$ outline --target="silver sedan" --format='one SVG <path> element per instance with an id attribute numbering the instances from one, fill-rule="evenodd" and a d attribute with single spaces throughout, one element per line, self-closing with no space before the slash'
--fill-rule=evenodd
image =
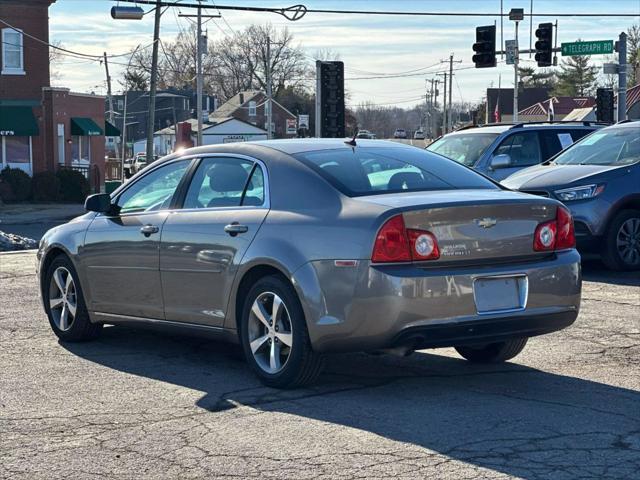
<path id="1" fill-rule="evenodd" d="M 52 329 L 62 341 L 81 341 L 96 338 L 105 324 L 133 324 L 215 335 L 242 344 L 249 365 L 267 386 L 289 387 L 312 383 L 321 370 L 323 355 L 339 351 L 382 351 L 406 354 L 418 349 L 454 346 L 463 357 L 474 362 L 501 362 L 515 357 L 524 347 L 529 337 L 559 330 L 573 323 L 579 311 L 581 287 L 580 257 L 576 251 L 572 218 L 567 209 L 555 200 L 509 191 L 458 163 L 418 148 L 380 141 L 357 140 L 357 145 L 328 138 L 219 145 L 191 149 L 156 161 L 110 195 L 96 194 L 86 200 L 88 213 L 46 233 L 38 252 L 41 295 Z"/>

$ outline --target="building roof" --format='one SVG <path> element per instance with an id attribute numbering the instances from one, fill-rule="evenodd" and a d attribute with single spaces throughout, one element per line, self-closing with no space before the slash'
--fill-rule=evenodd
<path id="1" fill-rule="evenodd" d="M 597 100 L 593 97 L 571 97 L 563 96 L 561 97 L 555 96 L 535 104 L 518 112 L 518 115 L 528 116 L 540 116 L 547 115 L 549 111 L 550 102 L 553 102 L 553 110 L 556 115 L 564 115 L 568 114 L 577 108 L 589 108 L 594 106 Z"/>
<path id="2" fill-rule="evenodd" d="M 487 110 L 492 117 L 494 111 L 499 97 L 499 110 L 501 115 L 513 115 L 513 88 L 487 88 Z M 519 108 L 526 108 L 544 100 L 549 97 L 549 88 L 526 88 L 519 90 Z"/>
<path id="3" fill-rule="evenodd" d="M 640 102 L 640 83 L 632 87 L 628 88 L 626 94 L 627 94 L 626 103 L 627 103 L 626 107 L 626 111 L 629 111 L 635 104 Z M 617 93 L 615 96 L 615 102 L 617 102 Z"/>
<path id="4" fill-rule="evenodd" d="M 221 118 L 210 116 L 210 122 L 203 123 L 203 133 L 210 128 L 232 121 L 239 122 L 261 130 L 266 134 L 266 130 L 263 129 L 241 119 L 234 117 L 225 117 Z M 175 134 L 175 125 L 170 126 L 154 132 L 154 135 L 171 135 Z M 197 119 L 188 119 L 184 121 L 191 124 L 191 129 L 192 133 L 197 134 L 198 130 L 198 123 Z"/>
<path id="5" fill-rule="evenodd" d="M 253 91 L 249 90 L 247 91 L 243 91 L 236 94 L 215 110 L 212 116 L 214 117 L 223 118 L 230 117 L 241 108 L 246 103 L 253 100 L 257 97 L 264 94 L 260 91 Z"/>

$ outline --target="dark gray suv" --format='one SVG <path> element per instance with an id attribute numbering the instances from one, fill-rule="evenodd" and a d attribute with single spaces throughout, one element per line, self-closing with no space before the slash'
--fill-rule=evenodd
<path id="1" fill-rule="evenodd" d="M 539 164 L 552 157 L 565 148 L 603 125 L 593 122 L 532 122 L 515 124 L 502 124 L 468 127 L 445 135 L 428 146 L 427 150 L 437 153 L 474 169 L 489 177 L 499 181 L 524 168 Z"/>
<path id="2" fill-rule="evenodd" d="M 640 269 L 640 121 L 617 124 L 600 130 L 584 138 L 548 162 L 520 171 L 501 182 L 507 187 L 529 193 L 558 199 L 566 204 L 573 214 L 578 248 L 583 252 L 600 254 L 604 262 L 609 268 L 617 270 L 631 270 Z"/>

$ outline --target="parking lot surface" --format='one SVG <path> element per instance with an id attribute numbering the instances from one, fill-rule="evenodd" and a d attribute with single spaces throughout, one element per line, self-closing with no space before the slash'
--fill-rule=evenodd
<path id="1" fill-rule="evenodd" d="M 98 341 L 81 344 L 61 344 L 51 332 L 39 300 L 33 252 L 0 255 L 0 478 L 40 479 L 63 478 L 281 478 L 304 479 L 329 478 L 412 478 L 637 479 L 640 471 L 640 275 L 612 274 L 596 263 L 586 263 L 582 310 L 576 323 L 564 331 L 530 340 L 523 353 L 508 364 L 476 367 L 464 361 L 451 349 L 418 352 L 407 358 L 353 354 L 331 357 L 316 387 L 281 392 L 261 386 L 245 364 L 237 347 L 202 339 L 181 337 L 123 327 L 107 327 Z"/>

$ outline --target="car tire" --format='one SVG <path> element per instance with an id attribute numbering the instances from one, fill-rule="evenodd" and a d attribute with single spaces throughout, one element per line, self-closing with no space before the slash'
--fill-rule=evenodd
<path id="1" fill-rule="evenodd" d="M 279 276 L 266 276 L 257 281 L 250 290 L 244 303 L 239 328 L 240 339 L 247 361 L 260 380 L 267 386 L 277 388 L 290 388 L 299 387 L 313 383 L 321 372 L 323 364 L 323 357 L 312 350 L 303 310 L 295 291 L 291 285 Z"/>
<path id="2" fill-rule="evenodd" d="M 475 363 L 500 363 L 511 359 L 518 355 L 524 348 L 529 338 L 520 338 L 512 340 L 481 345 L 459 346 L 455 347 L 456 351 L 464 358 L 469 361 Z"/>
<path id="3" fill-rule="evenodd" d="M 640 269 L 640 210 L 634 210 L 629 209 L 618 212 L 613 218 L 605 235 L 602 256 L 602 261 L 609 269 L 619 271 Z M 624 242 L 630 242 L 632 244 L 626 243 L 628 249 L 623 249 Z M 625 252 L 633 252 L 628 254 Z"/>
<path id="4" fill-rule="evenodd" d="M 64 255 L 59 255 L 49 265 L 46 272 L 42 292 L 45 310 L 52 330 L 60 340 L 70 342 L 80 342 L 94 339 L 98 337 L 103 326 L 102 324 L 95 324 L 90 321 L 78 275 L 70 259 Z"/>

